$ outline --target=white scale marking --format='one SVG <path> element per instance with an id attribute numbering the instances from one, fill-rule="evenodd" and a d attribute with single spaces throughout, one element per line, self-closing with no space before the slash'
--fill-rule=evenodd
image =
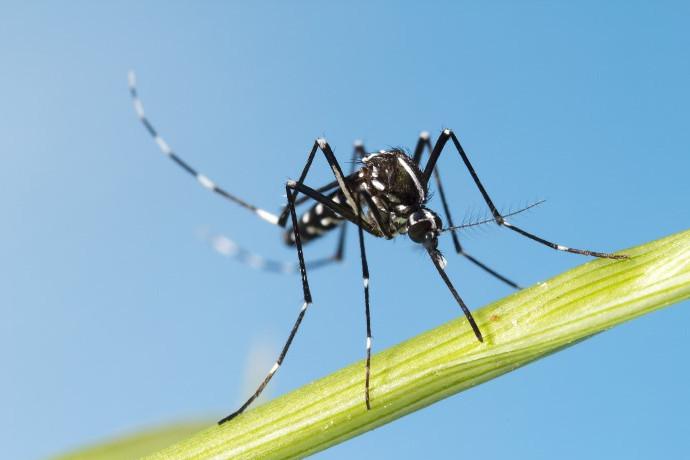
<path id="1" fill-rule="evenodd" d="M 220 253 L 226 256 L 232 256 L 238 254 L 238 246 L 233 242 L 227 238 L 220 236 L 213 238 L 212 243 L 215 250 Z"/>
<path id="2" fill-rule="evenodd" d="M 371 181 L 373 182 L 372 183 L 376 189 L 381 191 L 385 190 L 385 188 L 384 184 L 379 181 L 375 179 Z"/>
<path id="3" fill-rule="evenodd" d="M 357 208 L 353 198 L 350 194 L 349 189 L 345 183 L 342 174 L 338 170 L 334 164 L 331 168 L 337 181 L 341 191 L 345 196 L 346 202 L 353 210 Z"/>
<path id="4" fill-rule="evenodd" d="M 414 182 L 419 194 L 421 200 L 424 201 L 425 197 L 424 189 L 417 176 L 412 169 L 408 163 L 402 157 L 397 157 L 399 162 L 407 172 L 410 176 Z"/>
<path id="5" fill-rule="evenodd" d="M 309 222 L 311 218 L 311 214 L 307 212 L 302 216 L 301 221 L 305 224 L 309 223 Z"/>
<path id="6" fill-rule="evenodd" d="M 558 250 L 565 251 L 567 251 L 569 248 L 566 246 L 560 245 L 556 245 Z"/>
<path id="7" fill-rule="evenodd" d="M 276 362 L 274 364 L 269 372 L 270 375 L 274 374 L 280 366 L 281 365 Z"/>
<path id="8" fill-rule="evenodd" d="M 128 81 L 130 88 L 132 88 L 136 87 L 136 76 L 134 71 L 132 70 L 131 69 L 128 73 Z"/>
<path id="9" fill-rule="evenodd" d="M 371 337 L 367 337 L 366 341 L 366 345 L 367 349 L 371 349 L 372 342 Z"/>
<path id="10" fill-rule="evenodd" d="M 260 256 L 252 254 L 250 254 L 247 258 L 247 264 L 251 267 L 257 269 L 263 269 L 266 265 L 266 261 Z"/>
<path id="11" fill-rule="evenodd" d="M 388 193 L 386 193 L 385 196 L 391 203 L 400 203 L 400 200 L 398 196 L 394 194 Z"/>
<path id="12" fill-rule="evenodd" d="M 162 137 L 158 136 L 154 137 L 155 141 L 158 145 L 163 154 L 168 155 L 170 155 L 172 151 L 170 147 L 165 141 Z"/>
<path id="13" fill-rule="evenodd" d="M 255 212 L 260 218 L 274 225 L 278 225 L 278 216 L 261 209 L 256 209 Z"/>
<path id="14" fill-rule="evenodd" d="M 197 174 L 196 178 L 197 178 L 198 182 L 205 188 L 211 190 L 212 190 L 216 187 L 215 186 L 214 182 L 209 179 L 209 178 L 202 174 Z"/>
<path id="15" fill-rule="evenodd" d="M 143 105 L 140 99 L 136 98 L 133 102 L 135 111 L 140 119 L 144 119 L 145 117 L 143 106 Z"/>
<path id="16" fill-rule="evenodd" d="M 447 262 L 446 258 L 443 255 L 439 254 L 438 253 L 437 260 L 438 262 L 440 267 L 444 270 L 447 266 Z"/>
<path id="17" fill-rule="evenodd" d="M 315 213 L 318 215 L 322 214 L 324 210 L 324 205 L 321 203 L 319 203 L 315 208 Z"/>
<path id="18" fill-rule="evenodd" d="M 326 230 L 326 229 L 308 226 L 305 230 L 307 234 L 312 235 L 319 235 L 323 234 Z"/>

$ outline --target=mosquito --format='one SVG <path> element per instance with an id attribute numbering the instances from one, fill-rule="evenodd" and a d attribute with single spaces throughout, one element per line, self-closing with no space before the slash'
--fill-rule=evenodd
<path id="1" fill-rule="evenodd" d="M 540 204 L 536 203 L 512 213 L 500 213 L 478 176 L 456 134 L 451 129 L 443 129 L 433 144 L 428 132 L 421 132 L 412 156 L 397 147 L 368 154 L 361 141 L 355 143 L 350 173 L 345 175 L 328 142 L 323 138 L 316 138 L 310 150 L 306 162 L 297 180 L 288 180 L 285 185 L 287 203 L 277 215 L 255 206 L 227 191 L 179 157 L 153 126 L 145 114 L 142 102 L 138 95 L 135 74 L 131 71 L 128 76 L 129 89 L 137 116 L 162 153 L 194 178 L 204 188 L 252 212 L 260 219 L 284 229 L 284 242 L 296 249 L 303 294 L 303 302 L 289 335 L 278 357 L 257 389 L 239 408 L 218 422 L 222 424 L 238 416 L 260 395 L 282 364 L 308 309 L 313 304 L 302 246 L 336 229 L 340 229 L 335 254 L 310 264 L 309 268 L 343 260 L 346 224 L 351 223 L 357 227 L 363 281 L 366 328 L 366 352 L 364 390 L 364 402 L 367 409 L 371 409 L 370 386 L 372 337 L 369 293 L 370 279 L 364 237 L 364 233 L 389 240 L 404 234 L 426 251 L 431 262 L 465 316 L 477 340 L 483 342 L 483 335 L 468 307 L 458 293 L 445 271 L 446 260 L 438 248 L 439 237 L 446 232 L 451 233 L 456 253 L 512 288 L 519 289 L 519 285 L 494 270 L 465 251 L 456 233 L 464 227 L 491 222 L 558 251 L 609 259 L 624 259 L 628 256 L 573 248 L 552 242 L 514 225 L 506 218 Z M 449 141 L 459 156 L 490 211 L 492 217 L 466 225 L 454 226 L 436 162 Z M 324 156 L 334 176 L 333 181 L 319 188 L 313 188 L 305 184 L 314 159 L 319 152 Z M 444 227 L 439 214 L 428 207 L 430 181 L 433 175 L 448 226 Z M 243 252 L 228 240 L 223 240 L 215 247 L 223 252 L 244 254 L 244 259 L 253 260 L 255 265 L 271 268 L 271 264 Z M 304 203 L 312 203 L 310 208 L 298 216 L 295 208 Z M 422 167 L 422 159 L 426 151 L 430 151 L 428 161 Z"/>

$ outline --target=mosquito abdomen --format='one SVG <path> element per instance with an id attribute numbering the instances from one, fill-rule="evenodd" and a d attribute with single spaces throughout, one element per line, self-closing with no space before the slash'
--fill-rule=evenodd
<path id="1" fill-rule="evenodd" d="M 321 203 L 317 203 L 300 216 L 298 220 L 298 230 L 302 244 L 307 243 L 325 234 L 329 231 L 342 224 L 343 220 L 339 215 Z M 289 228 L 283 233 L 284 241 L 287 245 L 291 246 L 295 245 L 293 229 Z M 339 191 L 330 197 L 337 203 L 344 202 L 344 197 Z"/>

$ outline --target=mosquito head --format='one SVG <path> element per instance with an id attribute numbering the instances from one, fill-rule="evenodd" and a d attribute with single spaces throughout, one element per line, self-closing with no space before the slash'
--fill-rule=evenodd
<path id="1" fill-rule="evenodd" d="M 428 249 L 436 249 L 438 242 L 438 238 L 442 229 L 442 221 L 436 213 L 426 208 L 422 207 L 412 213 L 408 218 L 408 235 L 412 241 L 421 244 Z"/>

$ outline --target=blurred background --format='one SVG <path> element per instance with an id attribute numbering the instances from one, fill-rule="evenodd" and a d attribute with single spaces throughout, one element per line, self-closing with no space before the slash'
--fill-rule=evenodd
<path id="1" fill-rule="evenodd" d="M 241 404 L 276 358 L 301 303 L 299 278 L 258 272 L 219 255 L 198 235 L 216 231 L 265 256 L 293 262 L 295 253 L 281 244 L 280 231 L 204 190 L 163 157 L 135 117 L 127 91 L 126 72 L 135 68 L 148 115 L 180 155 L 227 189 L 266 209 L 277 210 L 284 200 L 284 180 L 298 176 L 314 137 L 327 136 L 341 162 L 348 162 L 353 140 L 362 139 L 370 151 L 397 145 L 412 148 L 420 130 L 455 129 L 495 202 L 505 208 L 543 197 L 547 203 L 517 221 L 529 230 L 563 244 L 606 251 L 618 250 L 686 229 L 690 223 L 688 201 L 690 76 L 688 6 L 685 2 L 554 2 L 342 3 L 118 2 L 117 6 L 81 1 L 64 4 L 35 2 L 4 4 L 0 34 L 0 214 L 0 364 L 0 435 L 5 459 L 39 459 L 150 427 L 188 420 L 216 420 Z M 688 431 L 690 310 L 687 302 L 647 316 L 326 451 L 314 458 L 659 458 L 685 457 Z M 365 331 L 356 233 L 350 230 L 345 263 L 310 273 L 314 303 L 285 363 L 269 387 L 270 397 L 281 394 L 364 357 Z M 375 350 L 380 350 L 458 316 L 459 311 L 427 258 L 404 237 L 392 242 L 368 238 Z M 494 226 L 462 236 L 468 251 L 506 275 L 528 286 L 588 260 L 580 256 L 558 253 Z M 477 307 L 509 294 L 511 290 L 454 255 L 449 237 L 440 244 L 449 258 L 448 272 L 469 305 Z M 439 163 L 456 220 L 485 208 L 458 156 L 448 153 Z M 306 248 L 309 258 L 332 253 L 334 236 Z M 317 159 L 310 183 L 316 186 L 331 179 L 325 161 Z"/>

